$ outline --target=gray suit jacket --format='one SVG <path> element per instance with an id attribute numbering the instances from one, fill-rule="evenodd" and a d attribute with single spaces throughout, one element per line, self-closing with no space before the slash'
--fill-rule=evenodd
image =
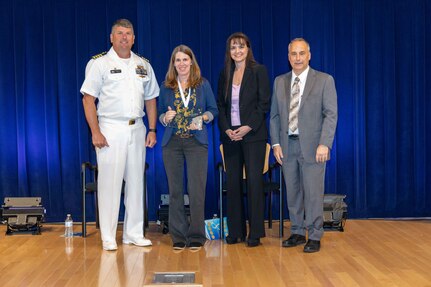
<path id="1" fill-rule="evenodd" d="M 315 158 L 317 146 L 320 144 L 324 145 L 332 149 L 336 128 L 338 115 L 337 108 L 337 96 L 333 77 L 327 74 L 315 70 L 310 67 L 301 101 L 298 119 L 299 140 L 304 159 L 308 162 L 316 162 Z M 292 71 L 277 77 L 274 82 L 270 119 L 270 133 L 272 145 L 277 144 L 281 144 L 284 160 L 289 156 L 287 152 L 289 127 L 288 126 Z"/>

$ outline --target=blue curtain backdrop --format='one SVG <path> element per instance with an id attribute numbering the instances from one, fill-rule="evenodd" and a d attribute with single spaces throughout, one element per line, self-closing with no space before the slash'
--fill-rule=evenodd
<path id="1" fill-rule="evenodd" d="M 150 59 L 160 84 L 164 78 L 172 49 L 179 44 L 187 44 L 194 50 L 204 75 L 216 90 L 219 72 L 222 68 L 226 38 L 233 32 L 242 31 L 249 35 L 256 59 L 267 66 L 271 80 L 290 69 L 287 59 L 287 45 L 292 38 L 303 37 L 310 41 L 312 55 L 311 67 L 334 75 L 338 92 L 339 122 L 331 161 L 327 164 L 326 193 L 346 194 L 350 217 L 418 217 L 431 216 L 431 155 L 429 151 L 431 146 L 431 72 L 426 67 L 431 67 L 431 1 L 423 0 L 240 0 L 233 2 L 229 0 L 122 0 L 0 0 L 0 109 L 0 200 L 9 196 L 41 196 L 49 221 L 63 221 L 66 213 L 73 213 L 75 220 L 81 220 L 80 162 L 96 159 L 84 115 L 79 90 L 83 80 L 85 65 L 91 56 L 110 49 L 109 36 L 112 22 L 118 18 L 129 18 L 134 24 L 137 39 L 133 50 Z M 149 204 L 150 219 L 155 220 L 160 194 L 168 192 L 160 145 L 147 152 Z M 207 191 L 207 216 L 217 212 L 218 182 L 216 163 L 220 160 L 217 124 L 210 127 L 209 167 Z M 160 143 L 163 128 L 159 126 L 158 139 Z"/>

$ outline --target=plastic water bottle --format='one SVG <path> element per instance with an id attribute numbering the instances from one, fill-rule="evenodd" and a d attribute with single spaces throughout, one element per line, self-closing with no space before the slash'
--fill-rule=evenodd
<path id="1" fill-rule="evenodd" d="M 67 216 L 65 220 L 65 232 L 64 236 L 67 237 L 73 237 L 73 220 L 71 216 L 71 214 L 67 214 Z"/>

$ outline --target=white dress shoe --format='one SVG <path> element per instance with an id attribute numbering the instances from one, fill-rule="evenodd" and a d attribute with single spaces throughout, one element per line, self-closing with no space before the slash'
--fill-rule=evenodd
<path id="1" fill-rule="evenodd" d="M 118 249 L 117 244 L 114 242 L 103 242 L 102 245 L 103 245 L 103 249 L 107 251 L 114 251 Z"/>
<path id="2" fill-rule="evenodd" d="M 152 244 L 152 242 L 148 239 L 141 237 L 143 238 L 136 238 L 132 239 L 128 238 L 123 238 L 123 244 L 132 244 L 138 246 L 144 247 L 147 246 L 151 246 Z"/>

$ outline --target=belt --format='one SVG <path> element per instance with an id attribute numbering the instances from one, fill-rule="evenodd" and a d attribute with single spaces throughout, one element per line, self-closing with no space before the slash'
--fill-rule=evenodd
<path id="1" fill-rule="evenodd" d="M 123 125 L 127 125 L 129 126 L 137 124 L 140 122 L 142 122 L 142 119 L 141 118 L 129 119 L 114 119 L 102 117 L 99 117 L 99 122 L 104 123 L 118 124 Z"/>
<path id="2" fill-rule="evenodd" d="M 297 134 L 291 134 L 290 136 L 289 134 L 289 139 L 291 139 L 295 140 L 299 138 L 299 135 Z"/>
<path id="3" fill-rule="evenodd" d="M 184 134 L 175 134 L 175 136 L 182 138 L 190 138 L 194 136 L 194 134 L 182 133 Z"/>

